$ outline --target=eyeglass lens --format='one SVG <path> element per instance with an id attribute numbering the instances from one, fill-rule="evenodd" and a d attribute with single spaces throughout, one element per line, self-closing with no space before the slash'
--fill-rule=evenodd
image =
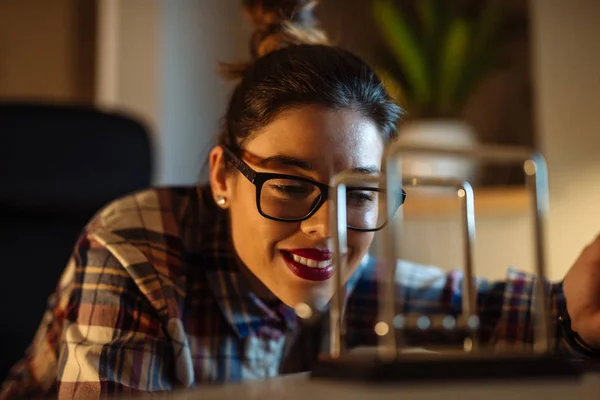
<path id="1" fill-rule="evenodd" d="M 293 179 L 274 178 L 264 182 L 259 198 L 261 211 L 271 217 L 284 220 L 300 220 L 306 217 L 319 203 L 321 199 L 321 189 L 312 183 Z M 346 204 L 348 226 L 359 229 L 379 229 L 386 221 L 383 204 L 385 193 L 376 187 L 366 186 L 359 188 L 347 188 Z"/>

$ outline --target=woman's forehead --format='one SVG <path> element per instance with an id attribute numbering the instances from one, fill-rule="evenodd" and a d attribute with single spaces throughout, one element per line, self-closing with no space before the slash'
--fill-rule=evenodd
<path id="1" fill-rule="evenodd" d="M 364 167 L 379 166 L 383 150 L 383 144 L 380 133 L 373 122 L 356 111 L 352 110 L 334 110 L 318 107 L 304 107 L 285 112 L 276 118 L 269 124 L 259 131 L 245 146 L 247 150 L 263 158 L 277 157 L 276 161 L 291 161 L 298 160 L 313 169 L 332 168 L 338 170 L 343 170 Z"/>

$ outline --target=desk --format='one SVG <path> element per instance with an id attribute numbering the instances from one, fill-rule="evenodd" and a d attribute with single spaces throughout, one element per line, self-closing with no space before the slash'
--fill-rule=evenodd
<path id="1" fill-rule="evenodd" d="M 468 400 L 513 400 L 517 399 L 532 400 L 600 400 L 600 373 L 587 374 L 579 380 L 561 381 L 521 381 L 512 383 L 505 381 L 482 383 L 461 383 L 433 385 L 429 383 L 421 385 L 411 384 L 388 386 L 346 383 L 312 380 L 308 374 L 300 374 L 267 380 L 231 384 L 220 386 L 207 386 L 180 392 L 174 392 L 158 396 L 152 396 L 152 400 L 219 400 L 223 399 L 292 400 L 353 400 L 357 399 L 432 400 L 447 400 L 451 399 Z"/>

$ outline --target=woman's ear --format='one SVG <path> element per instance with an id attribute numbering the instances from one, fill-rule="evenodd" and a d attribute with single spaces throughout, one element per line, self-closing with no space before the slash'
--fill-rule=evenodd
<path id="1" fill-rule="evenodd" d="M 222 208 L 227 208 L 233 192 L 233 183 L 227 170 L 226 171 L 225 155 L 221 146 L 215 146 L 211 151 L 209 155 L 209 165 L 210 167 L 209 180 L 212 192 L 216 203 Z"/>

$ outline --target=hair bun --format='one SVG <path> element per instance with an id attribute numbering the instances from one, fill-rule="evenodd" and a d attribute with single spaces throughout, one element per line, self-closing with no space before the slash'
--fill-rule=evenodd
<path id="1" fill-rule="evenodd" d="M 324 44 L 328 43 L 326 34 L 318 27 L 318 23 L 314 15 L 314 10 L 319 0 L 243 0 L 244 7 L 256 27 L 250 43 L 250 51 L 253 59 L 259 58 L 273 51 L 290 45 L 301 44 Z"/>
<path id="2" fill-rule="evenodd" d="M 319 28 L 317 20 L 314 15 L 314 8 L 318 5 L 318 0 L 243 0 L 243 7 L 255 26 L 255 30 L 250 41 L 250 52 L 252 60 L 246 63 L 232 64 L 221 63 L 221 73 L 226 77 L 232 79 L 239 79 L 255 60 L 273 51 L 293 45 L 306 44 L 319 44 L 326 45 L 330 43 L 324 31 Z"/>
<path id="3" fill-rule="evenodd" d="M 281 27 L 286 23 L 290 23 L 299 26 L 311 28 L 317 24 L 313 14 L 313 9 L 317 4 L 317 0 L 243 0 L 243 4 L 245 9 L 251 18 L 256 28 L 257 32 L 267 32 L 277 27 Z"/>

